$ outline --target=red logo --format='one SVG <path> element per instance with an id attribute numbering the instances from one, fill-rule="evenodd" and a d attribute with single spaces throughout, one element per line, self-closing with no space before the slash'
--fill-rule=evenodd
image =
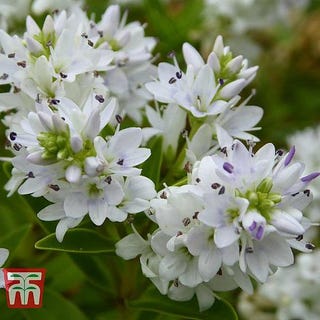
<path id="1" fill-rule="evenodd" d="M 45 274 L 46 270 L 42 268 L 37 269 L 15 268 L 3 268 L 7 302 L 9 308 L 42 308 L 42 302 L 44 286 Z"/>

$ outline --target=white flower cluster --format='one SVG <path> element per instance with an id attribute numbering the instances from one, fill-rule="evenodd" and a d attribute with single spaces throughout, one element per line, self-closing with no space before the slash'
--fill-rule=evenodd
<path id="1" fill-rule="evenodd" d="M 9 255 L 9 251 L 7 249 L 1 248 L 0 249 L 0 267 L 2 266 L 7 259 Z M 1 268 L 0 269 L 0 288 L 3 288 L 4 286 L 3 272 Z"/>
<path id="2" fill-rule="evenodd" d="M 251 96 L 240 103 L 241 98 L 240 93 L 255 77 L 258 67 L 248 67 L 248 61 L 241 56 L 234 57 L 229 47 L 225 47 L 221 36 L 218 36 L 211 52 L 205 62 L 199 53 L 188 43 L 183 44 L 183 55 L 187 66 L 186 73 L 181 70 L 173 55 L 174 65 L 167 63 L 160 63 L 158 67 L 158 78 L 146 84 L 147 89 L 152 93 L 157 101 L 161 103 L 166 103 L 170 113 L 174 113 L 175 121 L 173 126 L 172 122 L 166 121 L 167 127 L 163 128 L 162 124 L 158 119 L 162 117 L 150 111 L 146 113 L 149 120 L 159 130 L 147 131 L 146 135 L 149 139 L 152 134 L 162 134 L 175 151 L 177 136 L 177 128 L 191 127 L 191 132 L 187 137 L 188 145 L 187 159 L 192 163 L 209 153 L 214 153 L 219 146 L 231 145 L 234 138 L 258 141 L 256 137 L 247 132 L 258 129 L 254 127 L 261 119 L 263 112 L 260 107 L 246 105 Z M 164 111 L 162 119 L 166 119 L 166 111 Z M 177 111 L 175 106 L 179 106 L 181 110 Z"/>
<path id="3" fill-rule="evenodd" d="M 320 269 L 319 265 L 320 251 L 315 251 L 312 255 L 304 254 L 300 254 L 297 258 L 296 264 L 286 269 L 281 269 L 272 276 L 268 282 L 258 287 L 257 291 L 254 296 L 250 297 L 244 294 L 240 295 L 239 310 L 245 318 L 249 318 L 254 314 L 256 320 L 289 320 L 293 319 L 310 320 L 317 320 L 320 316 L 320 309 L 318 299 L 320 292 Z"/>
<path id="4" fill-rule="evenodd" d="M 83 0 L 58 0 L 54 1 L 46 0 L 2 0 L 0 4 L 0 28 L 5 30 L 9 29 L 17 22 L 22 22 L 27 16 L 30 10 L 35 14 L 39 15 L 45 12 L 51 12 L 57 10 L 69 9 L 74 6 L 79 6 L 83 4 Z"/>
<path id="5" fill-rule="evenodd" d="M 43 196 L 54 204 L 43 209 L 38 215 L 42 220 L 60 220 L 56 230 L 57 240 L 62 241 L 67 229 L 78 225 L 87 213 L 96 225 L 101 225 L 107 218 L 112 221 L 124 221 L 129 213 L 136 213 L 149 208 L 149 200 L 155 196 L 154 183 L 140 174 L 142 170 L 135 167 L 143 162 L 150 156 L 150 149 L 140 148 L 142 140 L 142 128 L 132 127 L 120 130 L 120 124 L 126 113 L 134 116 L 138 109 L 145 105 L 149 97 L 142 88 L 145 81 L 149 79 L 151 52 L 155 44 L 155 40 L 144 36 L 144 27 L 138 22 L 126 24 L 126 17 L 121 19 L 119 6 L 110 6 L 106 11 L 98 23 L 91 21 L 81 9 L 76 6 L 70 14 L 64 11 L 46 17 L 41 29 L 29 15 L 27 19 L 27 30 L 22 38 L 11 35 L 0 29 L 0 59 L 1 69 L 0 84 L 10 86 L 9 92 L 0 93 L 0 111 L 6 112 L 3 122 L 7 127 L 8 146 L 15 155 L 10 160 L 13 166 L 12 177 L 5 186 L 10 195 L 17 190 L 21 194 L 31 194 L 36 197 Z M 127 103 L 123 103 L 124 96 L 123 89 Z"/>
<path id="6" fill-rule="evenodd" d="M 248 57 L 252 59 L 257 59 L 259 55 L 263 54 L 263 49 L 256 33 L 269 33 L 277 27 L 290 27 L 299 21 L 311 2 L 310 0 L 226 0 L 222 1 L 216 0 L 205 0 L 205 5 L 203 11 L 204 30 L 201 34 L 202 36 L 201 41 L 203 46 L 207 48 L 210 44 L 210 40 L 205 36 L 209 31 L 214 30 L 218 34 L 222 32 L 228 36 L 227 41 L 240 52 Z"/>
<path id="7" fill-rule="evenodd" d="M 305 164 L 306 170 L 311 171 L 316 171 L 320 166 L 320 156 L 318 151 L 318 145 L 320 142 L 320 126 L 313 128 L 307 128 L 301 131 L 299 131 L 289 136 L 287 140 L 289 145 L 291 146 L 295 145 L 297 150 L 296 155 L 297 159 Z M 313 202 L 311 204 L 308 208 L 306 212 L 310 219 L 314 221 L 319 221 L 320 213 L 319 215 L 320 199 L 320 181 L 317 179 L 310 188 L 312 191 L 314 198 Z"/>
<path id="8" fill-rule="evenodd" d="M 139 254 L 143 273 L 156 284 L 160 292 L 175 300 L 189 300 L 196 293 L 201 310 L 209 308 L 215 300 L 213 291 L 228 290 L 238 286 L 249 293 L 253 291 L 250 276 L 263 284 L 278 267 L 291 265 L 294 259 L 292 248 L 307 252 L 313 249 L 314 245 L 303 240 L 303 235 L 312 224 L 301 212 L 311 201 L 312 197 L 307 185 L 320 174 L 315 172 L 302 177 L 304 166 L 298 162 L 293 162 L 294 147 L 287 153 L 276 151 L 272 144 L 267 144 L 254 153 L 237 140 L 230 146 L 225 148 L 218 154 L 207 156 L 195 163 L 193 171 L 189 176 L 189 183 L 180 187 L 168 187 L 159 193 L 159 198 L 151 201 L 150 218 L 160 226 L 145 242 L 138 234 L 131 234 L 117 243 L 117 253 L 128 260 Z"/>
<path id="9" fill-rule="evenodd" d="M 15 154 L 12 158 L 1 158 L 12 163 L 12 175 L 5 187 L 10 195 L 17 192 L 43 198 L 52 203 L 38 213 L 39 218 L 46 221 L 59 220 L 56 229 L 56 238 L 62 241 L 68 229 L 79 225 L 87 215 L 94 224 L 100 226 L 106 220 L 122 222 L 131 214 L 144 212 L 158 227 L 145 241 L 137 232 L 128 235 L 116 244 L 116 253 L 126 259 L 131 259 L 139 255 L 143 274 L 155 284 L 161 293 L 180 301 L 190 300 L 196 294 L 201 311 L 207 309 L 214 303 L 216 291 L 224 291 L 239 287 L 248 292 L 253 292 L 251 278 L 263 283 L 276 269 L 293 263 L 292 247 L 308 253 L 315 247 L 302 237 L 313 223 L 301 213 L 313 198 L 308 186 L 320 173 L 303 174 L 304 165 L 293 161 L 295 147 L 286 153 L 267 143 L 254 154 L 252 145 L 260 139 L 251 134 L 264 113 L 259 106 L 247 105 L 250 98 L 241 96 L 242 91 L 255 77 L 258 66 L 249 67 L 247 59 L 240 55 L 235 57 L 229 47 L 224 46 L 222 37 L 218 36 L 208 57 L 205 61 L 195 48 L 186 42 L 182 47 L 186 68 L 184 72 L 172 54 L 173 64 L 161 62 L 157 68 L 152 63 L 152 51 L 156 43 L 154 38 L 144 36 L 144 26 L 137 22 L 126 23 L 126 14 L 121 18 L 119 6 L 111 5 L 105 12 L 99 22 L 93 22 L 77 5 L 69 11 L 56 12 L 46 17 L 41 29 L 29 15 L 26 22 L 27 30 L 22 37 L 0 30 L 0 84 L 4 92 L 0 93 L 0 112 L 4 112 L 8 148 Z M 145 168 L 157 171 L 159 179 L 174 184 L 156 194 L 154 181 L 142 175 L 140 167 L 151 154 L 150 149 L 140 146 L 154 136 L 161 136 L 162 148 L 155 153 Z M 146 120 L 151 125 L 146 128 L 139 128 Z M 148 168 L 157 162 L 159 157 L 159 168 Z M 153 96 L 156 108 L 148 105 Z M 138 126 L 119 128 L 133 122 Z M 248 148 L 239 140 L 248 140 Z M 124 116 L 131 118 L 123 125 Z"/>

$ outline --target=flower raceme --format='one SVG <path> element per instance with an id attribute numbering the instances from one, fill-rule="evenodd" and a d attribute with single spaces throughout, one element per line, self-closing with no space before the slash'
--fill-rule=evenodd
<path id="1" fill-rule="evenodd" d="M 313 244 L 303 241 L 303 235 L 311 225 L 310 221 L 302 215 L 302 211 L 313 199 L 307 185 L 320 174 L 315 172 L 302 177 L 304 166 L 300 163 L 292 161 L 296 149 L 292 148 L 286 155 L 283 151 L 276 151 L 272 144 L 267 144 L 253 154 L 252 147 L 247 148 L 239 141 L 235 140 L 231 146 L 212 156 L 207 156 L 195 163 L 193 170 L 189 175 L 189 183 L 180 187 L 168 187 L 159 193 L 159 198 L 151 201 L 151 209 L 147 215 L 160 227 L 145 241 L 136 233 L 126 237 L 117 244 L 117 253 L 127 259 L 132 258 L 127 251 L 128 241 L 135 239 L 135 255 L 141 254 L 140 260 L 143 273 L 153 281 L 160 291 L 175 300 L 190 300 L 195 293 L 201 310 L 210 307 L 214 301 L 214 291 L 228 290 L 238 286 L 248 292 L 252 292 L 251 277 L 263 283 L 277 267 L 284 267 L 293 264 L 292 247 L 308 253 L 313 249 Z M 211 298 L 204 298 L 198 291 L 207 290 Z"/>
<path id="2" fill-rule="evenodd" d="M 253 94 L 243 98 L 242 91 L 255 77 L 258 66 L 249 67 L 245 57 L 234 55 L 219 35 L 206 61 L 191 44 L 185 43 L 182 48 L 186 69 L 181 70 L 175 56 L 172 64 L 162 62 L 157 67 L 152 64 L 152 51 L 156 43 L 154 38 L 145 36 L 144 26 L 138 22 L 126 23 L 126 15 L 121 16 L 119 6 L 113 5 L 107 8 L 100 21 L 91 21 L 80 7 L 47 15 L 41 28 L 29 15 L 26 21 L 27 32 L 21 37 L 0 31 L 0 85 L 5 85 L 0 95 L 0 111 L 6 113 L 2 121 L 6 128 L 7 146 L 13 154 L 13 158 L 0 158 L 12 164 L 11 177 L 5 186 L 9 196 L 16 192 L 44 198 L 51 203 L 38 212 L 39 219 L 46 221 L 57 221 L 56 237 L 61 243 L 68 229 L 78 226 L 87 217 L 98 227 L 107 221 L 124 222 L 129 216 L 144 212 L 156 226 L 145 241 L 136 230 L 116 243 L 116 254 L 128 260 L 139 255 L 143 274 L 151 280 L 160 292 L 177 301 L 189 300 L 196 294 L 201 311 L 210 308 L 218 291 L 226 291 L 239 287 L 248 292 L 253 293 L 252 278 L 264 283 L 273 271 L 293 263 L 292 247 L 309 253 L 314 246 L 302 238 L 312 223 L 301 213 L 313 198 L 308 186 L 320 173 L 303 174 L 304 165 L 294 161 L 295 147 L 287 153 L 276 151 L 272 144 L 267 144 L 254 153 L 251 146 L 260 139 L 251 134 L 264 113 L 260 107 L 247 104 Z M 156 194 L 155 185 L 174 183 Z M 0 250 L 0 265 L 8 254 Z M 151 150 L 143 145 L 154 136 L 161 136 L 149 142 Z M 235 138 L 251 142 L 249 148 Z"/>
<path id="3" fill-rule="evenodd" d="M 113 136 L 104 138 L 100 136 L 102 129 L 106 127 L 114 113 L 116 105 L 114 97 L 104 103 L 90 96 L 83 109 L 67 98 L 56 99 L 54 112 L 46 102 L 37 104 L 35 112 L 31 112 L 21 122 L 21 127 L 15 132 L 11 131 L 8 137 L 11 143 L 12 149 L 16 155 L 11 161 L 14 166 L 12 177 L 6 185 L 6 189 L 11 193 L 18 189 L 19 194 L 31 194 L 35 196 L 43 196 L 48 200 L 54 203 L 43 209 L 38 215 L 42 220 L 60 220 L 57 229 L 57 237 L 61 242 L 68 228 L 78 225 L 87 213 L 96 225 L 101 225 L 107 218 L 112 221 L 124 221 L 130 213 L 136 213 L 144 210 L 149 207 L 148 201 L 155 196 L 154 185 L 152 181 L 144 177 L 140 176 L 141 170 L 135 167 L 145 161 L 150 155 L 150 149 L 139 147 L 142 140 L 142 129 L 132 127 L 121 130 L 117 129 Z"/>

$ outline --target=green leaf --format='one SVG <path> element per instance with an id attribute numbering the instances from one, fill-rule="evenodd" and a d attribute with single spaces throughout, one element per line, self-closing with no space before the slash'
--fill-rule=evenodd
<path id="1" fill-rule="evenodd" d="M 51 320 L 57 320 L 55 319 L 64 320 L 76 319 L 79 320 L 89 320 L 80 309 L 74 304 L 56 292 L 49 289 L 45 287 L 44 291 L 43 304 L 42 308 L 36 309 L 12 309 L 7 307 L 5 290 L 0 290 L 0 301 L 1 319 L 10 320 L 44 320 L 42 319 Z"/>
<path id="2" fill-rule="evenodd" d="M 152 139 L 151 139 L 149 144 L 148 145 L 148 146 L 151 150 L 151 155 L 144 164 L 142 170 L 142 174 L 150 179 L 155 183 L 156 189 L 157 190 L 158 190 L 160 181 L 161 167 L 163 159 L 162 137 L 156 137 Z"/>
<path id="3" fill-rule="evenodd" d="M 208 319 L 213 320 L 217 319 L 232 320 L 237 320 L 238 318 L 236 313 L 233 308 L 229 303 L 224 300 L 220 299 L 216 299 L 212 307 L 205 311 L 201 312 L 197 311 L 199 310 L 197 299 L 194 297 L 192 300 L 183 302 L 170 300 L 167 296 L 162 295 L 153 287 L 146 291 L 139 299 L 135 300 L 128 301 L 128 307 L 134 309 L 140 310 L 151 311 L 159 314 L 164 314 L 172 316 L 182 317 L 186 319 L 195 319 L 204 320 Z"/>
<path id="4" fill-rule="evenodd" d="M 46 250 L 61 251 L 75 253 L 114 253 L 114 243 L 100 234 L 95 231 L 90 229 L 78 228 L 79 229 L 70 230 L 66 233 L 65 237 L 62 243 L 57 241 L 55 233 L 49 235 L 36 242 L 35 248 L 42 250 Z"/>
<path id="5" fill-rule="evenodd" d="M 7 232 L 4 237 L 1 237 L 0 243 L 0 247 L 2 248 L 6 248 L 10 251 L 10 255 L 12 255 L 22 241 L 29 233 L 33 225 L 29 224 L 25 224 L 25 225 L 20 226 L 8 231 Z"/>

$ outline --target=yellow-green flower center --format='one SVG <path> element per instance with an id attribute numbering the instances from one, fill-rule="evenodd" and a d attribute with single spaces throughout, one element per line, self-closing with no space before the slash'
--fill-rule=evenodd
<path id="1" fill-rule="evenodd" d="M 236 196 L 240 197 L 245 198 L 249 201 L 249 205 L 248 210 L 250 211 L 254 210 L 258 212 L 268 221 L 270 221 L 272 213 L 276 205 L 281 202 L 281 195 L 277 193 L 271 192 L 272 186 L 273 186 L 272 179 L 268 178 L 264 178 L 258 186 L 255 191 L 249 190 L 242 194 L 239 190 L 236 190 Z"/>

